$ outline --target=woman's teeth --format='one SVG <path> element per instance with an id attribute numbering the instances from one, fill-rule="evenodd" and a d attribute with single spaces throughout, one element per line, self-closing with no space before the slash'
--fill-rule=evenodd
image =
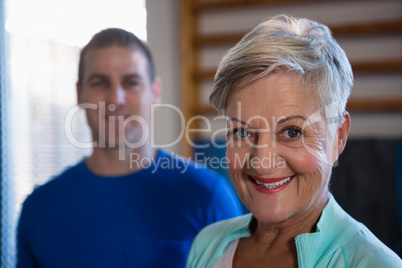
<path id="1" fill-rule="evenodd" d="M 263 183 L 259 181 L 255 180 L 254 181 L 256 184 L 264 188 L 269 189 L 273 189 L 283 185 L 287 183 L 292 177 L 288 177 L 285 179 L 277 182 L 271 183 Z"/>

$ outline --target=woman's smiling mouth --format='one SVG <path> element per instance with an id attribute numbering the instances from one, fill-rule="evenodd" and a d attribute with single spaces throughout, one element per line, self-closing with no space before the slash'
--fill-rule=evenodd
<path id="1" fill-rule="evenodd" d="M 295 175 L 292 176 L 280 178 L 267 179 L 249 176 L 248 176 L 251 180 L 253 182 L 253 186 L 255 187 L 257 191 L 264 193 L 268 193 L 271 194 L 276 193 L 282 190 L 287 187 L 287 186 L 295 177 Z"/>

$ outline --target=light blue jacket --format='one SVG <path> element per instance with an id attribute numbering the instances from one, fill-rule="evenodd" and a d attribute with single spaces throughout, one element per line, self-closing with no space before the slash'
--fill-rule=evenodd
<path id="1" fill-rule="evenodd" d="M 329 200 L 322 213 L 315 233 L 307 233 L 299 235 L 295 239 L 297 250 L 299 268 L 326 267 L 371 267 L 375 268 L 394 267 L 402 268 L 402 260 L 391 250 L 385 245 L 365 226 L 355 220 L 343 210 L 335 200 L 331 194 Z M 208 268 L 218 258 L 223 255 L 225 249 L 230 242 L 243 237 L 247 237 L 251 235 L 250 231 L 248 227 L 252 217 L 251 213 L 236 218 L 219 222 L 206 227 L 197 236 L 193 244 L 187 260 L 187 268 Z"/>

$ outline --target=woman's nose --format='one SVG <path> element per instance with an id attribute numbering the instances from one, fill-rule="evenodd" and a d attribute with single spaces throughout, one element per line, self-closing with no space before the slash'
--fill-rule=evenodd
<path id="1" fill-rule="evenodd" d="M 250 160 L 253 168 L 256 172 L 262 175 L 271 173 L 278 168 L 281 158 L 279 154 L 278 149 L 275 143 L 275 141 L 272 137 L 268 138 L 260 139 L 258 143 L 253 145 L 254 147 L 252 156 Z"/>

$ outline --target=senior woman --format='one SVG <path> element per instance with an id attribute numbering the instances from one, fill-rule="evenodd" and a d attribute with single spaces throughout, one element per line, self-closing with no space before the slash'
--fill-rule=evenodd
<path id="1" fill-rule="evenodd" d="M 221 62 L 216 75 L 210 101 L 225 116 L 227 123 L 227 159 L 229 170 L 240 198 L 250 210 L 250 214 L 214 224 L 203 229 L 195 239 L 187 261 L 187 267 L 397 267 L 402 267 L 401 259 L 372 234 L 364 225 L 356 221 L 338 205 L 328 189 L 333 164 L 344 149 L 351 122 L 350 117 L 345 108 L 353 83 L 352 69 L 345 53 L 334 39 L 326 26 L 307 19 L 280 15 L 264 21 L 249 33 L 234 47 L 227 52 Z"/>

